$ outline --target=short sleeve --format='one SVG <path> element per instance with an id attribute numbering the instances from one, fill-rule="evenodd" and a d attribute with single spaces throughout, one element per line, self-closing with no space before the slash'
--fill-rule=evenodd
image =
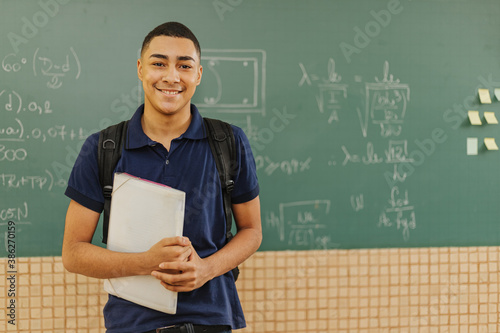
<path id="1" fill-rule="evenodd" d="M 95 133 L 86 139 L 76 160 L 71 173 L 65 193 L 66 196 L 87 208 L 100 213 L 102 212 L 104 204 L 104 199 L 99 181 L 99 177 L 97 161 L 97 146 L 99 137 L 99 133 Z"/>
<path id="2" fill-rule="evenodd" d="M 235 138 L 235 143 L 237 150 L 237 160 L 238 164 L 235 179 L 234 188 L 231 195 L 232 202 L 236 204 L 247 202 L 258 196 L 259 192 L 259 187 L 254 157 L 247 137 L 241 128 L 232 125 Z"/>

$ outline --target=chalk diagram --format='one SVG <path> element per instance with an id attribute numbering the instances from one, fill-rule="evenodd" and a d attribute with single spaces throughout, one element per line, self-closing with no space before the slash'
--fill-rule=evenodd
<path id="1" fill-rule="evenodd" d="M 196 98 L 193 98 L 194 102 L 200 110 L 211 112 L 255 114 L 265 115 L 265 94 L 266 72 L 266 52 L 263 50 L 224 50 L 208 49 L 203 51 L 201 59 L 201 63 L 204 69 L 202 82 L 197 91 Z"/>
<path id="2" fill-rule="evenodd" d="M 282 203 L 279 206 L 281 224 L 280 222 L 279 228 L 280 240 L 284 242 L 287 237 L 288 244 L 300 246 L 307 248 L 312 248 L 321 247 L 321 244 L 330 242 L 330 236 L 325 234 L 327 227 L 326 222 L 330 212 L 331 200 L 312 200 L 310 201 L 305 201 Z"/>

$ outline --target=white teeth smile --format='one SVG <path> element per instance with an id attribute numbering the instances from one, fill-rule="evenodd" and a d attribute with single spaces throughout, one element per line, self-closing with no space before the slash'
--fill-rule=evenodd
<path id="1" fill-rule="evenodd" d="M 164 93 L 170 95 L 174 95 L 179 94 L 179 91 L 161 91 Z"/>
<path id="2" fill-rule="evenodd" d="M 180 93 L 180 91 L 165 90 L 157 89 L 160 91 L 165 94 L 170 95 L 176 95 Z"/>

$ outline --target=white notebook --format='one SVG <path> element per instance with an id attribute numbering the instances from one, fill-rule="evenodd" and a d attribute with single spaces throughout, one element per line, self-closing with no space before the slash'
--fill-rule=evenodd
<path id="1" fill-rule="evenodd" d="M 110 212 L 107 248 L 114 251 L 123 252 L 144 252 L 163 238 L 168 237 L 182 236 L 185 204 L 185 192 L 171 188 L 167 186 L 135 177 L 125 173 L 116 173 L 114 177 L 113 191 Z M 177 306 L 177 293 L 165 289 L 157 279 L 152 276 L 133 276 L 108 279 L 104 281 L 104 288 L 108 293 L 152 309 L 175 315 Z"/>

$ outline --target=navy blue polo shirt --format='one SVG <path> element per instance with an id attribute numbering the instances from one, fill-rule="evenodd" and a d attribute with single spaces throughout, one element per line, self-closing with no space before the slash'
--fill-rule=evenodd
<path id="1" fill-rule="evenodd" d="M 219 178 L 214 158 L 210 149 L 202 117 L 195 106 L 191 105 L 192 120 L 186 132 L 176 139 L 172 140 L 169 151 L 161 144 L 150 139 L 143 131 L 141 122 L 144 106 L 139 107 L 129 123 L 127 138 L 121 158 L 114 172 L 125 172 L 138 177 L 167 185 L 186 192 L 184 235 L 189 238 L 201 258 L 209 256 L 224 247 L 226 224 Z M 176 315 L 171 315 L 152 310 L 111 295 L 104 309 L 104 315 L 107 333 L 132 333 L 143 332 L 160 327 L 189 322 L 202 325 L 229 325 L 234 329 L 245 327 L 245 321 L 237 293 L 232 273 L 229 272 L 208 282 L 200 288 L 191 292 L 182 292 L 178 294 L 178 306 Z M 65 194 L 82 205 L 97 212 L 102 213 L 104 200 L 98 177 L 97 154 L 98 132 L 87 138 L 74 165 Z M 254 199 L 259 192 L 255 163 L 247 137 L 240 128 L 233 126 L 237 151 L 238 168 L 236 172 L 232 203 L 243 203 Z M 141 224 L 148 221 L 136 221 Z"/>

